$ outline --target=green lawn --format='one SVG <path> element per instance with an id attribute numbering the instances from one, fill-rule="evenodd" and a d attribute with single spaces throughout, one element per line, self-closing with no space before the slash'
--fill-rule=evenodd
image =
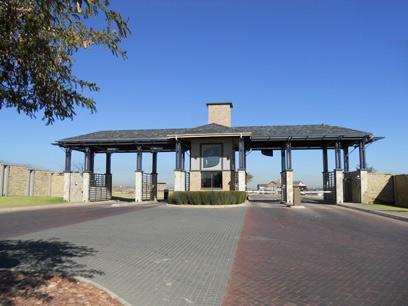
<path id="1" fill-rule="evenodd" d="M 0 208 L 5 207 L 22 207 L 33 206 L 49 204 L 59 204 L 64 203 L 64 201 L 62 197 L 58 197 L 38 196 L 34 197 L 22 196 L 11 196 L 9 197 L 0 197 Z"/>
<path id="2" fill-rule="evenodd" d="M 382 204 L 363 204 L 363 207 L 371 208 L 373 209 L 387 211 L 405 212 L 408 212 L 408 208 L 399 207 L 390 205 Z"/>

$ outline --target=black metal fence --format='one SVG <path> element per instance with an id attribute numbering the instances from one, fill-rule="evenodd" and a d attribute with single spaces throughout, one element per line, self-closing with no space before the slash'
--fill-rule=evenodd
<path id="1" fill-rule="evenodd" d="M 145 201 L 149 201 L 153 200 L 153 196 L 152 179 L 152 174 L 147 173 L 143 173 L 142 193 L 142 200 Z"/>
<path id="2" fill-rule="evenodd" d="M 110 174 L 105 174 L 92 173 L 90 174 L 89 195 L 89 200 L 92 201 L 98 201 L 111 200 L 112 196 L 112 175 Z"/>
<path id="3" fill-rule="evenodd" d="M 324 193 L 324 200 L 333 203 L 331 202 L 335 202 L 336 196 L 336 189 L 335 172 L 333 171 L 331 172 L 329 172 L 323 173 L 324 181 L 324 187 L 323 185 Z"/>

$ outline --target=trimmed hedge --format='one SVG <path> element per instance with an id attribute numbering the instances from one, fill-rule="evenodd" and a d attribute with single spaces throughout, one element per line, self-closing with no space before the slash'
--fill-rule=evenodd
<path id="1" fill-rule="evenodd" d="M 169 204 L 175 204 L 206 205 L 220 205 L 239 204 L 245 202 L 247 196 L 246 192 L 242 191 L 190 191 L 186 192 L 178 191 L 179 192 L 174 192 L 169 196 L 168 201 Z"/>

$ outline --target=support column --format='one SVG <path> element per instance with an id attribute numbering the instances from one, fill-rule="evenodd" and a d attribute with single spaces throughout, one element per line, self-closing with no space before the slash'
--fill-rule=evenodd
<path id="1" fill-rule="evenodd" d="M 335 183 L 336 187 L 335 202 L 337 204 L 342 204 L 344 200 L 343 188 L 344 182 L 343 184 L 344 174 L 342 170 L 343 169 L 335 169 Z"/>
<path id="2" fill-rule="evenodd" d="M 65 171 L 63 172 L 71 172 L 71 163 L 72 149 L 70 148 L 66 148 L 65 151 Z"/>
<path id="3" fill-rule="evenodd" d="M 157 184 L 158 180 L 157 167 L 157 152 L 153 152 L 152 155 L 152 193 L 154 201 L 158 200 L 157 199 Z"/>
<path id="4" fill-rule="evenodd" d="M 338 170 L 342 170 L 341 159 L 341 144 L 338 140 L 335 145 L 335 169 Z"/>
<path id="5" fill-rule="evenodd" d="M 281 151 L 281 192 L 281 203 L 286 203 L 286 198 L 287 200 L 286 193 L 286 152 L 285 148 L 282 148 Z"/>
<path id="6" fill-rule="evenodd" d="M 29 169 L 28 179 L 27 186 L 27 195 L 30 197 L 34 195 L 34 184 L 35 174 L 35 170 L 31 169 Z"/>
<path id="7" fill-rule="evenodd" d="M 90 157 L 90 172 L 93 173 L 94 173 L 94 164 L 95 156 L 95 152 L 92 152 L 91 150 Z"/>
<path id="8" fill-rule="evenodd" d="M 343 154 L 344 172 L 349 172 L 349 148 L 346 144 L 343 148 Z"/>
<path id="9" fill-rule="evenodd" d="M 106 175 L 110 175 L 111 173 L 111 153 L 106 153 L 106 162 L 105 173 Z"/>
<path id="10" fill-rule="evenodd" d="M 366 170 L 366 163 L 365 146 L 365 141 L 361 141 L 359 145 L 359 152 L 360 166 L 360 170 Z"/>
<path id="11" fill-rule="evenodd" d="M 83 175 L 83 202 L 89 202 L 90 198 L 89 194 L 90 182 L 91 173 L 89 172 L 84 172 Z"/>
<path id="12" fill-rule="evenodd" d="M 135 202 L 142 202 L 143 198 L 143 179 L 142 160 L 142 151 L 138 151 L 137 154 L 136 168 L 135 175 Z"/>
<path id="13" fill-rule="evenodd" d="M 88 149 L 87 147 L 85 151 L 84 164 L 84 172 L 90 172 L 91 166 L 91 152 L 89 146 Z"/>
<path id="14" fill-rule="evenodd" d="M 4 180 L 5 165 L 4 164 L 0 164 L 0 197 L 4 196 L 3 192 Z"/>
<path id="15" fill-rule="evenodd" d="M 324 147 L 322 151 L 323 153 L 323 173 L 322 171 L 323 177 L 323 192 L 324 190 L 323 197 L 324 201 L 327 201 L 328 199 L 328 194 L 326 194 L 326 190 L 327 192 L 329 188 L 329 179 L 328 160 L 328 151 L 327 147 Z"/>
<path id="16" fill-rule="evenodd" d="M 368 200 L 366 196 L 367 195 L 368 187 L 368 171 L 366 170 L 361 170 L 359 171 L 360 179 L 360 203 L 368 204 Z"/>
<path id="17" fill-rule="evenodd" d="M 285 146 L 285 147 L 281 152 L 282 163 L 281 182 L 281 202 L 291 205 L 293 204 L 293 176 L 292 163 L 291 144 L 289 141 Z"/>
<path id="18" fill-rule="evenodd" d="M 186 180 L 185 173 L 183 167 L 183 160 L 181 142 L 177 140 L 176 141 L 176 167 L 174 171 L 174 191 L 185 191 Z"/>
<path id="19" fill-rule="evenodd" d="M 246 162 L 245 145 L 244 138 L 241 137 L 239 140 L 239 160 L 238 179 L 238 190 L 241 191 L 246 191 Z"/>

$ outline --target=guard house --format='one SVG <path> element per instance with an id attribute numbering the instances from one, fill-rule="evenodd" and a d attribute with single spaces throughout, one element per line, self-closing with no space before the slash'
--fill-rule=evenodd
<path id="1" fill-rule="evenodd" d="M 349 148 L 358 146 L 360 158 L 359 174 L 352 176 L 361 180 L 359 189 L 363 190 L 366 165 L 365 146 L 379 139 L 370 133 L 347 128 L 327 125 L 251 126 L 233 127 L 231 121 L 232 103 L 207 103 L 208 113 L 208 124 L 191 128 L 101 131 L 60 140 L 55 144 L 65 149 L 65 200 L 73 202 L 111 199 L 111 155 L 117 153 L 135 153 L 135 201 L 152 200 L 156 198 L 158 177 L 157 166 L 158 152 L 175 152 L 174 191 L 231 190 L 246 191 L 246 151 L 251 150 L 259 150 L 266 156 L 281 155 L 281 176 L 282 202 L 293 204 L 293 181 L 292 150 L 322 150 L 323 164 L 323 185 L 325 192 L 325 201 L 339 203 L 347 199 L 349 191 L 356 186 L 347 185 L 345 177 L 350 173 L 349 162 Z M 72 173 L 71 168 L 71 150 L 84 152 L 84 173 Z M 94 173 L 94 154 L 104 154 L 106 158 L 106 173 Z M 143 154 L 152 154 L 152 173 L 143 173 Z M 335 158 L 334 170 L 330 172 L 327 154 L 334 150 Z M 187 151 L 189 151 L 190 162 L 189 172 L 185 168 Z M 236 152 L 239 153 L 237 164 L 235 160 Z"/>

